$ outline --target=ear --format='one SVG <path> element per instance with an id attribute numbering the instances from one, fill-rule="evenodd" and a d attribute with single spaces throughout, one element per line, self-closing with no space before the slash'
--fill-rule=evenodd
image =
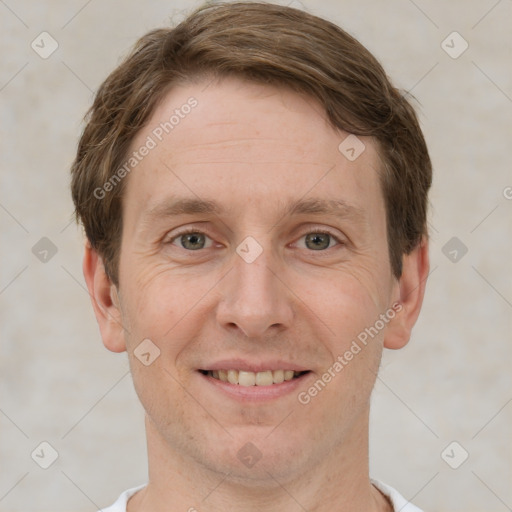
<path id="1" fill-rule="evenodd" d="M 121 320 L 121 313 L 117 289 L 106 274 L 102 259 L 87 240 L 85 247 L 83 263 L 83 272 L 93 307 L 94 311 L 105 347 L 113 352 L 122 352 L 126 350 L 124 330 Z"/>
<path id="2" fill-rule="evenodd" d="M 416 322 L 422 306 L 429 269 L 428 239 L 424 236 L 421 242 L 413 251 L 402 258 L 403 264 L 402 274 L 396 285 L 395 301 L 399 305 L 393 308 L 396 312 L 395 317 L 389 322 L 384 339 L 384 347 L 391 349 L 399 349 L 404 347 L 408 342 L 411 335 L 412 329 Z"/>

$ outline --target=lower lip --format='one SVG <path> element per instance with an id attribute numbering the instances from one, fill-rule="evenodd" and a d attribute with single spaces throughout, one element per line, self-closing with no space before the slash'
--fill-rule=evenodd
<path id="1" fill-rule="evenodd" d="M 296 392 L 298 387 L 303 385 L 304 381 L 310 377 L 311 371 L 298 377 L 278 384 L 274 384 L 266 386 L 242 386 L 238 384 L 233 384 L 219 380 L 207 375 L 198 372 L 199 376 L 203 378 L 206 384 L 214 386 L 218 390 L 236 399 L 244 401 L 255 401 L 260 402 L 279 398 Z"/>

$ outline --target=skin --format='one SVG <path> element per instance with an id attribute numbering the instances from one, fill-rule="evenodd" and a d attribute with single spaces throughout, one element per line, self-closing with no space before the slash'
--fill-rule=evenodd
<path id="1" fill-rule="evenodd" d="M 126 179 L 118 289 L 107 278 L 100 256 L 86 243 L 84 273 L 105 346 L 113 352 L 128 352 L 135 388 L 145 409 L 149 464 L 149 484 L 128 502 L 128 512 L 183 510 L 219 511 L 230 510 L 331 511 L 365 511 L 392 510 L 386 498 L 371 485 L 368 474 L 368 429 L 369 401 L 384 348 L 399 349 L 407 343 L 421 307 L 429 265 L 427 239 L 403 259 L 403 273 L 400 279 L 393 277 L 388 254 L 384 201 L 379 183 L 379 157 L 373 139 L 360 137 L 366 148 L 355 161 L 349 161 L 337 148 L 349 134 L 331 128 L 321 107 L 310 98 L 287 90 L 230 78 L 219 82 L 190 84 L 172 88 L 131 146 L 138 149 L 155 128 L 193 95 L 199 103 L 138 165 Z M 204 382 L 196 369 L 208 367 L 208 363 L 233 356 L 251 360 L 279 358 L 306 366 L 311 372 L 295 393 L 262 403 L 234 401 Z M 401 311 L 306 405 L 299 403 L 297 393 L 308 389 L 349 347 L 358 334 L 396 303 L 403 305 Z M 216 200 L 227 212 L 222 214 L 187 214 L 174 217 L 148 216 L 148 212 L 174 196 Z M 286 201 L 311 198 L 343 200 L 355 208 L 357 215 L 284 214 Z M 160 357 L 147 367 L 134 356 L 135 348 L 147 337 L 160 349 Z M 264 251 L 249 265 L 235 250 L 248 235 L 254 238 Z M 241 463 L 236 453 L 249 441 L 261 452 L 261 459 L 250 468 Z M 207 235 L 195 251 L 177 234 L 189 227 Z M 308 241 L 305 235 L 328 229 L 332 235 L 315 242 Z"/>

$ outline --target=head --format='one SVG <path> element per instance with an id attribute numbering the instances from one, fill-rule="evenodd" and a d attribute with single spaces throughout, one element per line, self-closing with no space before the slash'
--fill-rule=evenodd
<path id="1" fill-rule="evenodd" d="M 284 477 L 295 469 L 278 461 L 297 460 L 296 469 L 320 460 L 344 441 L 354 440 L 358 427 L 367 421 L 368 405 L 383 347 L 399 348 L 406 344 L 420 310 L 428 268 L 426 214 L 432 164 L 413 107 L 391 83 L 379 63 L 360 43 L 332 23 L 298 10 L 264 3 L 230 3 L 203 6 L 174 28 L 154 30 L 139 40 L 132 52 L 98 89 L 72 168 L 72 192 L 78 218 L 83 224 L 87 239 L 84 270 L 105 345 L 114 352 L 128 351 L 136 390 L 146 410 L 153 435 L 179 454 L 220 472 L 236 465 L 235 475 L 263 478 L 265 469 Z M 293 394 L 265 402 L 235 400 L 221 394 L 203 372 L 226 367 L 226 360 L 257 366 L 268 364 L 291 366 L 309 371 L 296 382 Z M 236 453 L 250 441 L 263 453 L 261 471 L 243 466 Z M 148 362 L 142 364 L 137 351 L 144 339 Z M 281 421 L 293 411 L 291 422 Z"/>

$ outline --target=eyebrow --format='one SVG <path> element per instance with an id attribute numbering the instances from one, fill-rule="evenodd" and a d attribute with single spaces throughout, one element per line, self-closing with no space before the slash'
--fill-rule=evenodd
<path id="1" fill-rule="evenodd" d="M 336 200 L 317 197 L 312 197 L 307 199 L 291 200 L 285 203 L 283 210 L 279 217 L 280 220 L 288 216 L 309 214 L 312 215 L 322 215 L 340 218 L 347 218 L 361 224 L 364 223 L 365 217 L 364 210 L 341 199 Z M 158 219 L 163 219 L 170 218 L 181 215 L 222 215 L 231 212 L 215 201 L 211 199 L 187 198 L 178 198 L 174 197 L 164 201 L 152 207 L 144 213 L 143 224 L 149 224 Z"/>

